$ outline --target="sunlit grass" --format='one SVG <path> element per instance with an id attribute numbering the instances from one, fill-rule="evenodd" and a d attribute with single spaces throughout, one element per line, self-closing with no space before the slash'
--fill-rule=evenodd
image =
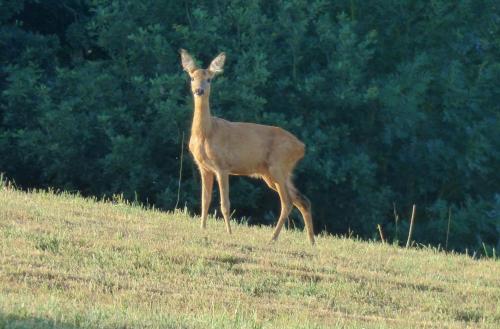
<path id="1" fill-rule="evenodd" d="M 234 225 L 234 235 L 227 236 L 223 223 L 211 218 L 205 231 L 201 230 L 197 219 L 184 212 L 168 213 L 129 205 L 119 200 L 100 202 L 62 193 L 38 192 L 24 193 L 2 185 L 0 189 L 0 328 L 34 327 L 47 328 L 147 327 L 154 328 L 400 328 L 412 327 L 461 328 L 500 328 L 500 263 L 492 260 L 474 260 L 462 255 L 448 255 L 433 249 L 423 250 L 405 249 L 373 242 L 362 242 L 351 239 L 319 236 L 315 248 L 309 245 L 303 231 L 283 231 L 277 243 L 269 243 L 271 228 Z"/>

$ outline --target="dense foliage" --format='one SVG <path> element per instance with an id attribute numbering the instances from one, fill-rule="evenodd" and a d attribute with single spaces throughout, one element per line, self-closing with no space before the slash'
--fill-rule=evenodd
<path id="1" fill-rule="evenodd" d="M 405 238 L 411 204 L 417 204 L 415 236 L 418 242 L 444 245 L 450 216 L 449 248 L 500 247 L 500 7 L 495 0 L 476 1 L 416 0 L 263 1 L 253 0 L 185 1 L 129 0 L 0 0 L 0 170 L 22 187 L 52 187 L 100 196 L 118 194 L 170 210 L 176 205 L 181 149 L 187 146 L 193 104 L 185 75 L 180 68 L 178 48 L 186 48 L 205 65 L 222 50 L 228 55 L 224 74 L 214 81 L 211 101 L 214 114 L 228 119 L 278 125 L 290 130 L 307 144 L 307 154 L 296 171 L 295 182 L 312 201 L 317 232 L 354 233 L 364 237 L 375 237 L 377 223 L 392 240 Z M 272 223 L 277 216 L 278 200 L 260 181 L 232 177 L 231 198 L 236 217 L 246 216 L 251 223 Z M 200 201 L 199 175 L 189 156 L 184 156 L 179 204 L 198 212 Z"/>

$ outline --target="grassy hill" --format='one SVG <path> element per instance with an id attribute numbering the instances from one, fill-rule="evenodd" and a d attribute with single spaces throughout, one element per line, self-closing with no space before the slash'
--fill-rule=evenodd
<path id="1" fill-rule="evenodd" d="M 200 230 L 198 220 L 183 213 L 167 213 L 118 202 L 100 202 L 71 195 L 46 192 L 24 193 L 11 188 L 0 187 L 0 328 L 124 328 L 137 327 L 160 328 L 432 328 L 500 328 L 500 262 L 491 260 L 474 260 L 462 255 L 448 255 L 432 250 L 409 250 L 373 242 L 363 242 L 350 239 L 320 236 L 315 247 L 309 245 L 303 232 L 283 231 L 277 243 L 270 244 L 271 228 L 234 225 L 233 236 L 226 235 L 222 222 L 210 218 L 207 231 Z"/>

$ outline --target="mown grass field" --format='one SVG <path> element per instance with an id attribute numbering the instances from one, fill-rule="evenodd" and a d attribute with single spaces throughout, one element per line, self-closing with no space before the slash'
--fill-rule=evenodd
<path id="1" fill-rule="evenodd" d="M 449 255 L 433 250 L 409 250 L 373 242 L 362 242 L 351 239 L 319 236 L 315 248 L 309 245 L 303 232 L 283 231 L 278 242 L 269 244 L 272 228 L 235 225 L 232 237 L 225 234 L 223 222 L 210 219 L 206 231 L 200 230 L 198 220 L 183 213 L 167 213 L 116 202 L 100 202 L 70 195 L 41 192 L 26 193 L 4 187 L 0 191 L 0 328 L 314 328 L 500 328 L 500 262 L 491 260 L 474 260 L 462 255 Z"/>

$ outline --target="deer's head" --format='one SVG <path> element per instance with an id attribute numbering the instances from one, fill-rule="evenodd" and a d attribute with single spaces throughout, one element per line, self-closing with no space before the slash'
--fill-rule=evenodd
<path id="1" fill-rule="evenodd" d="M 214 58 L 210 65 L 207 69 L 198 69 L 191 55 L 185 50 L 181 48 L 181 60 L 183 69 L 186 71 L 191 79 L 191 89 L 193 93 L 194 97 L 208 97 L 210 93 L 210 89 L 211 81 L 217 74 L 222 72 L 225 60 L 225 53 L 223 52 L 219 54 L 216 58 Z"/>

